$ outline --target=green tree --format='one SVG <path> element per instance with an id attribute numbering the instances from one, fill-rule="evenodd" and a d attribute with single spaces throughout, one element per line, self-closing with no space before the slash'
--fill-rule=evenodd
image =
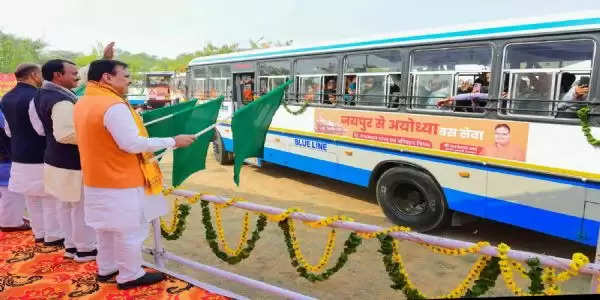
<path id="1" fill-rule="evenodd" d="M 0 31 L 0 72 L 6 73 L 13 72 L 19 64 L 26 62 L 38 63 L 40 60 L 40 51 L 46 46 L 44 42 L 40 40 L 34 40 L 26 38 L 20 38 L 13 35 L 4 33 Z"/>

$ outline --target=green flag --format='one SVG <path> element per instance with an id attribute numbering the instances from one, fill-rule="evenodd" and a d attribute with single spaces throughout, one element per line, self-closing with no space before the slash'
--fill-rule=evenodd
<path id="1" fill-rule="evenodd" d="M 290 80 L 274 89 L 265 95 L 236 111 L 233 117 L 232 122 L 234 161 L 234 181 L 239 187 L 239 176 L 244 160 L 251 157 L 258 157 L 262 158 L 264 150 L 264 145 L 267 132 L 273 117 L 281 102 L 287 87 L 291 82 Z"/>
<path id="2" fill-rule="evenodd" d="M 198 99 L 194 99 L 189 101 L 183 102 L 179 104 L 168 106 L 152 110 L 142 113 L 142 116 L 144 123 L 147 123 L 169 115 L 176 116 L 182 113 L 187 109 L 191 109 L 196 103 Z M 148 132 L 150 137 L 170 137 L 176 135 L 174 132 L 176 124 L 173 117 L 172 117 L 146 125 Z"/>
<path id="3" fill-rule="evenodd" d="M 209 144 L 213 140 L 214 128 L 199 136 L 190 146 L 174 150 L 172 184 L 176 187 L 180 185 L 184 180 L 197 171 L 205 169 L 206 156 Z M 215 124 L 224 97 L 222 96 L 216 99 L 194 107 L 179 114 L 176 114 L 174 118 L 175 128 L 178 134 L 196 134 L 209 127 Z"/>

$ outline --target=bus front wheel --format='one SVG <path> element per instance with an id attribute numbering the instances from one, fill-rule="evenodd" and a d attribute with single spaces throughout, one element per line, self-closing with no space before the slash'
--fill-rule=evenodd
<path id="1" fill-rule="evenodd" d="M 232 163 L 233 161 L 233 153 L 231 152 L 226 151 L 224 147 L 223 141 L 218 131 L 215 131 L 215 132 L 213 140 L 213 153 L 216 160 L 222 165 L 227 165 Z"/>
<path id="2" fill-rule="evenodd" d="M 377 182 L 376 193 L 377 200 L 385 215 L 394 223 L 400 225 L 407 226 L 414 230 L 423 232 L 432 230 L 442 226 L 447 222 L 449 216 L 447 204 L 443 193 L 434 178 L 427 173 L 414 168 L 406 167 L 394 167 L 384 172 Z"/>

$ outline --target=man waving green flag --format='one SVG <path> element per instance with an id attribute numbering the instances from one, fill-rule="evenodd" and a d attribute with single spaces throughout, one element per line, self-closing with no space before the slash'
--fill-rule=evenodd
<path id="1" fill-rule="evenodd" d="M 292 81 L 289 80 L 258 99 L 236 111 L 233 117 L 232 122 L 234 161 L 234 181 L 239 187 L 239 174 L 245 159 L 252 157 L 258 157 L 262 158 L 264 150 L 264 145 L 268 129 L 275 113 L 280 105 L 286 89 Z"/>

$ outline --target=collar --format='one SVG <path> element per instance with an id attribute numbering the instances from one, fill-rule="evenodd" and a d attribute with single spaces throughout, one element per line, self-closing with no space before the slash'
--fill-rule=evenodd
<path id="1" fill-rule="evenodd" d="M 72 91 L 50 81 L 49 81 L 44 80 L 42 85 L 42 89 L 51 90 L 53 90 L 61 93 L 68 97 L 72 100 L 76 99 L 76 96 Z"/>
<path id="2" fill-rule="evenodd" d="M 37 87 L 31 84 L 25 82 L 19 81 L 17 82 L 17 86 L 31 88 L 38 89 Z"/>
<path id="3" fill-rule="evenodd" d="M 85 95 L 92 95 L 100 93 L 103 94 L 108 94 L 112 96 L 117 97 L 122 100 L 124 100 L 123 96 L 120 95 L 114 88 L 109 85 L 95 81 L 89 81 L 87 82 L 86 91 Z"/>

